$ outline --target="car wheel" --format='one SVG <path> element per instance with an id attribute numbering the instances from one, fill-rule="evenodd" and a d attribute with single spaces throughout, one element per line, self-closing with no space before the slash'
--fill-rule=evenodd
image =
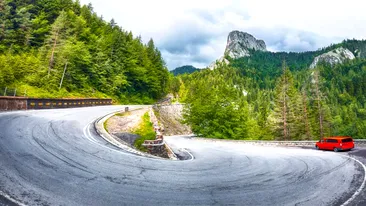
<path id="1" fill-rule="evenodd" d="M 317 146 L 314 148 L 317 150 L 319 150 L 319 147 Z"/>
<path id="2" fill-rule="evenodd" d="M 338 148 L 334 148 L 334 152 L 338 152 L 340 150 Z"/>

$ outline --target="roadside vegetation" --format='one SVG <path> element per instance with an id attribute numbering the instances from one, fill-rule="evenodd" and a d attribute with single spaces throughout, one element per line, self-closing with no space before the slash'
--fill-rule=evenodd
<path id="1" fill-rule="evenodd" d="M 105 130 L 108 132 L 109 132 L 108 129 L 108 119 L 105 121 L 104 121 L 103 125 Z"/>
<path id="2" fill-rule="evenodd" d="M 184 117 L 186 123 L 190 125 L 195 134 L 203 137 L 227 139 L 282 140 L 317 140 L 323 136 L 351 136 L 358 139 L 366 138 L 366 59 L 359 58 L 334 66 L 324 64 L 312 69 L 305 67 L 310 61 L 305 57 L 302 62 L 299 56 L 293 55 L 294 59 L 289 58 L 289 62 L 278 63 L 281 56 L 273 56 L 269 54 L 265 55 L 268 59 L 262 59 L 257 56 L 253 59 L 243 58 L 233 61 L 229 66 L 223 65 L 214 70 L 205 70 L 190 74 L 178 75 L 172 82 L 170 89 L 175 96 L 179 97 L 179 101 L 185 103 Z M 268 66 L 261 68 L 262 63 Z"/>
<path id="3" fill-rule="evenodd" d="M 137 128 L 131 132 L 140 136 L 134 143 L 135 148 L 136 148 L 142 151 L 147 152 L 147 148 L 141 145 L 143 144 L 145 140 L 155 140 L 156 136 L 155 132 L 154 131 L 153 125 L 150 121 L 150 116 L 148 112 L 146 112 L 143 116 L 141 120 L 141 122 Z"/>
<path id="4" fill-rule="evenodd" d="M 154 102 L 166 95 L 170 76 L 160 53 L 152 39 L 146 44 L 142 42 L 141 37 L 135 36 L 131 32 L 123 30 L 113 19 L 108 22 L 98 15 L 91 4 L 82 6 L 79 1 L 69 0 L 56 1 L 10 0 L 2 0 L 0 4 L 0 63 L 0 93 L 4 94 L 5 88 L 12 89 L 17 89 L 19 95 L 25 94 L 31 97 L 57 98 L 66 97 L 82 97 L 113 98 L 115 102 L 143 104 Z"/>

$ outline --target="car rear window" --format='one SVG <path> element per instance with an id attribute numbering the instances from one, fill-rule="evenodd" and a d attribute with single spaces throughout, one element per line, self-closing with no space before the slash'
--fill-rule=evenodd
<path id="1" fill-rule="evenodd" d="M 345 142 L 350 142 L 354 141 L 350 138 L 345 138 L 347 139 L 342 139 L 342 142 L 347 143 Z"/>
<path id="2" fill-rule="evenodd" d="M 327 139 L 326 142 L 335 143 L 339 142 L 335 139 Z"/>

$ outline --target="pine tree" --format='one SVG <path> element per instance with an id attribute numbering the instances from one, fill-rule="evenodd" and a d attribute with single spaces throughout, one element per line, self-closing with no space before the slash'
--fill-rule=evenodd
<path id="1" fill-rule="evenodd" d="M 319 68 L 315 69 L 312 75 L 313 75 L 313 90 L 315 94 L 315 100 L 318 119 L 319 125 L 319 133 L 321 139 L 324 135 L 324 111 L 323 104 L 322 106 L 324 96 L 320 90 L 320 79 Z"/>
<path id="2" fill-rule="evenodd" d="M 297 126 L 298 112 L 298 98 L 299 96 L 295 87 L 294 86 L 293 78 L 291 72 L 284 61 L 282 68 L 283 73 L 279 79 L 277 84 L 275 88 L 275 102 L 273 114 L 274 119 L 274 123 L 273 127 L 275 135 L 282 140 L 291 140 L 295 138 L 298 132 Z"/>
<path id="3" fill-rule="evenodd" d="M 308 104 L 308 99 L 305 87 L 303 87 L 302 90 L 302 105 L 303 121 L 300 120 L 300 122 L 304 122 L 304 126 L 306 138 L 306 140 L 311 140 L 310 125 L 309 119 Z"/>

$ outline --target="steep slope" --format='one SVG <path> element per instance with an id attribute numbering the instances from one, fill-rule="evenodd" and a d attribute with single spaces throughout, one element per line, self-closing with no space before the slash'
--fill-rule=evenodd
<path id="1" fill-rule="evenodd" d="M 128 103 L 152 103 L 166 94 L 169 73 L 162 58 L 160 51 L 156 47 L 152 38 L 147 44 L 141 41 L 141 37 L 136 37 L 130 32 L 123 30 L 113 19 L 108 23 L 93 11 L 92 5 L 80 5 L 79 1 L 72 0 L 52 1 L 33 1 L 29 0 L 19 1 L 0 1 L 0 63 L 0 92 L 7 88 L 13 88 L 32 97 L 111 97 L 116 101 Z M 64 76 L 62 84 L 59 82 Z"/>
<path id="2" fill-rule="evenodd" d="M 242 57 L 246 57 L 250 56 L 251 52 L 254 51 L 267 51 L 265 42 L 262 40 L 257 40 L 255 37 L 248 33 L 239 31 L 233 31 L 229 33 L 227 40 L 227 44 L 225 49 L 224 56 L 221 57 L 217 60 L 211 63 L 208 67 L 210 70 L 214 69 L 220 64 L 229 64 L 229 60 L 225 57 L 229 57 L 233 59 L 237 59 Z"/>
<path id="3" fill-rule="evenodd" d="M 225 51 L 225 55 L 227 55 L 234 59 L 247 56 L 250 56 L 250 50 L 259 51 L 267 51 L 265 42 L 262 40 L 258 40 L 250 34 L 243 32 L 237 31 L 233 31 L 229 33 L 227 40 L 227 45 Z"/>

